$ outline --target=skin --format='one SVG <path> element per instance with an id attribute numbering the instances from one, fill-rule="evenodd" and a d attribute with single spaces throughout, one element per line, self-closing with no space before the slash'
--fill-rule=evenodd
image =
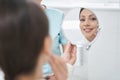
<path id="1" fill-rule="evenodd" d="M 87 40 L 91 42 L 92 41 L 93 41 L 97 34 L 98 26 L 98 21 L 96 15 L 91 11 L 87 9 L 85 9 L 81 12 L 80 17 L 80 28 L 83 34 L 87 39 Z"/>

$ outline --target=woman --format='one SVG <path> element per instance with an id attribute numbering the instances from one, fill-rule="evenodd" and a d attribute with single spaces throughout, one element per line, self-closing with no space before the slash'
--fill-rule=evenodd
<path id="1" fill-rule="evenodd" d="M 82 8 L 80 11 L 79 15 L 80 23 L 80 27 L 81 31 L 87 40 L 91 42 L 92 41 L 94 40 L 98 32 L 99 24 L 98 20 L 95 14 L 91 11 L 85 8 Z"/>
<path id="2" fill-rule="evenodd" d="M 46 14 L 50 23 L 49 25 L 50 27 L 50 32 L 49 30 L 50 35 L 52 38 L 53 43 L 52 44 L 52 53 L 55 53 L 53 54 L 61 56 L 62 53 L 60 47 L 62 44 L 63 52 L 64 54 L 65 52 L 65 50 L 66 46 L 71 47 L 68 49 L 72 49 L 75 50 L 74 47 L 76 46 L 74 46 L 69 43 L 68 42 L 67 40 L 64 36 L 61 29 L 61 25 L 63 20 L 64 13 L 61 11 L 57 9 L 49 8 L 48 9 L 45 5 L 41 5 L 42 4 L 41 3 L 42 0 L 36 0 L 37 4 L 38 4 L 42 6 L 42 7 Z M 51 76 L 49 75 L 53 74 L 52 70 L 49 64 L 45 64 L 43 67 L 43 72 L 45 75 L 46 76 Z M 65 56 L 64 58 L 66 62 L 69 62 L 73 64 L 75 61 L 76 60 L 72 61 L 74 62 L 68 61 L 70 59 L 65 59 Z M 65 53 L 68 55 L 70 54 Z M 74 53 L 73 56 L 75 56 Z"/>
<path id="3" fill-rule="evenodd" d="M 32 2 L 28 2 L 24 0 L 0 0 L 0 67 L 3 72 L 4 72 L 5 76 L 5 80 L 41 80 L 43 79 L 42 72 L 42 65 L 47 61 L 49 62 L 51 66 L 56 77 L 56 80 L 66 80 L 67 78 L 67 71 L 66 66 L 62 60 L 58 57 L 51 54 L 51 49 L 50 51 L 51 45 L 51 39 L 49 35 L 48 21 L 46 16 L 42 9 L 34 3 Z"/>

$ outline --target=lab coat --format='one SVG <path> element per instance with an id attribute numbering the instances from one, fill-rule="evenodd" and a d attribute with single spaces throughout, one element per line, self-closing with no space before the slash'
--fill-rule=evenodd
<path id="1" fill-rule="evenodd" d="M 95 43 L 99 36 L 99 32 L 98 32 L 95 38 L 92 42 L 89 42 L 84 36 L 81 41 L 77 43 L 77 55 L 76 53 L 77 59 L 74 65 L 67 64 L 68 71 L 69 75 L 68 80 L 88 80 L 88 62 L 89 58 L 88 60 L 89 55 L 88 55 L 91 48 L 94 43 L 95 45 Z"/>

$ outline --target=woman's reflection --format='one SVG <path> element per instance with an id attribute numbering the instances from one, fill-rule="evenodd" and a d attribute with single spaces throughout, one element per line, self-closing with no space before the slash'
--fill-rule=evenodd
<path id="1" fill-rule="evenodd" d="M 95 14 L 91 11 L 85 8 L 82 8 L 80 11 L 79 15 L 80 23 L 80 28 L 82 33 L 88 41 L 91 41 L 89 42 L 93 41 L 96 36 L 98 32 L 99 24 L 98 20 Z"/>

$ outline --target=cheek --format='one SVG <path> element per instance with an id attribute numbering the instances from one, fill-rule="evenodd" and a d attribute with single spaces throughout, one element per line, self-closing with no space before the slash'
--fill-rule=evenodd
<path id="1" fill-rule="evenodd" d="M 97 28 L 98 27 L 98 23 L 96 22 L 91 22 L 91 27 L 93 28 Z"/>
<path id="2" fill-rule="evenodd" d="M 51 51 L 52 43 L 52 39 L 50 38 L 48 39 L 47 48 L 47 52 L 50 53 Z"/>
<path id="3" fill-rule="evenodd" d="M 50 37 L 48 37 L 45 39 L 44 48 L 44 52 L 49 54 L 51 51 L 51 49 L 52 41 Z"/>
<path id="4" fill-rule="evenodd" d="M 80 23 L 80 28 L 82 31 L 83 27 L 83 23 Z"/>
<path id="5" fill-rule="evenodd" d="M 49 49 L 51 49 L 52 45 L 52 39 L 50 37 L 49 44 Z"/>

